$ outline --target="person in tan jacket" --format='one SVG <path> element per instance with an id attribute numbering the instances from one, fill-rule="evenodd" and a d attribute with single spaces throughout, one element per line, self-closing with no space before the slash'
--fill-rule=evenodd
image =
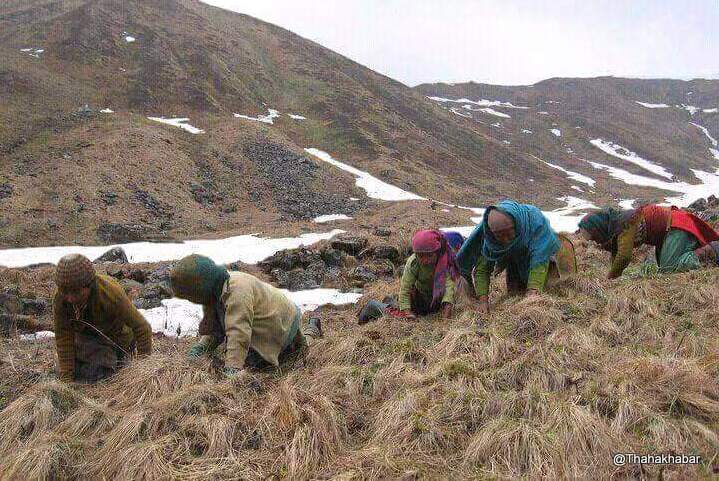
<path id="1" fill-rule="evenodd" d="M 246 273 L 229 271 L 205 256 L 192 255 L 184 258 L 175 265 L 170 276 L 172 288 L 176 296 L 203 306 L 203 318 L 199 326 L 200 341 L 190 349 L 189 357 L 195 358 L 214 351 L 220 344 L 225 343 L 225 363 L 224 374 L 228 377 L 235 377 L 246 367 L 259 369 L 293 364 L 295 360 L 307 354 L 308 346 L 305 334 L 310 337 L 321 337 L 321 325 L 314 323 L 307 327 L 304 334 L 300 328 L 301 310 L 278 289 Z"/>
<path id="2" fill-rule="evenodd" d="M 53 301 L 55 339 L 60 379 L 64 381 L 77 381 L 94 382 L 110 376 L 130 358 L 136 350 L 141 355 L 149 355 L 152 350 L 152 331 L 150 325 L 128 298 L 123 288 L 111 277 L 96 274 L 92 261 L 79 254 L 70 254 L 60 259 L 56 271 L 57 290 Z"/>

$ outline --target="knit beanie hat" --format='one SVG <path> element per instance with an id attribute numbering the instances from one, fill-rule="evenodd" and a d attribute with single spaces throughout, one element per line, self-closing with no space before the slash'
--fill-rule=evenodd
<path id="1" fill-rule="evenodd" d="M 96 275 L 94 267 L 91 261 L 85 256 L 78 254 L 69 254 L 60 259 L 57 266 L 55 278 L 58 289 L 65 291 L 71 291 L 90 286 Z"/>
<path id="2" fill-rule="evenodd" d="M 190 301 L 197 304 L 208 305 L 218 300 L 225 282 L 229 277 L 229 273 L 225 267 L 217 264 L 209 258 L 204 256 L 193 254 L 180 260 L 173 268 L 170 275 L 171 285 L 176 296 Z"/>

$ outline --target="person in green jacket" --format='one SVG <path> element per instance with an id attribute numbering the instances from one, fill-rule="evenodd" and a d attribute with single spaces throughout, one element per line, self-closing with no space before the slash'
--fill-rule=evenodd
<path id="1" fill-rule="evenodd" d="M 203 306 L 203 318 L 199 327 L 200 340 L 190 350 L 189 357 L 194 358 L 214 352 L 217 347 L 225 343 L 225 377 L 235 377 L 246 368 L 262 369 L 290 365 L 307 353 L 308 345 L 305 335 L 311 338 L 323 336 L 318 318 L 311 321 L 304 331 L 300 330 L 301 310 L 278 289 L 247 273 L 231 272 L 204 256 L 192 255 L 181 259 L 173 268 L 170 277 L 175 296 Z"/>
<path id="2" fill-rule="evenodd" d="M 457 262 L 460 271 L 467 281 L 474 285 L 474 292 L 480 302 L 480 313 L 489 313 L 489 292 L 491 273 L 506 271 L 508 292 L 515 294 L 533 295 L 543 291 L 549 278 L 576 272 L 576 260 L 573 247 L 570 240 L 557 235 L 551 227 L 548 220 L 536 206 L 520 204 L 512 200 L 505 200 L 487 208 L 481 224 L 476 227 L 458 253 Z"/>
<path id="3" fill-rule="evenodd" d="M 450 319 L 455 302 L 456 286 L 460 276 L 457 268 L 453 250 L 449 248 L 447 239 L 441 232 L 434 230 L 424 230 L 418 232 L 413 236 L 412 243 L 413 253 L 407 260 L 400 284 L 399 311 L 389 311 L 394 317 L 408 317 L 423 316 L 441 311 L 443 317 Z"/>
<path id="4" fill-rule="evenodd" d="M 152 331 L 150 325 L 132 303 L 119 283 L 110 277 L 96 274 L 92 261 L 79 254 L 71 254 L 59 259 L 56 271 L 57 290 L 53 302 L 55 338 L 60 379 L 64 381 L 96 382 L 113 374 L 132 357 L 136 350 L 142 356 L 152 354 Z"/>

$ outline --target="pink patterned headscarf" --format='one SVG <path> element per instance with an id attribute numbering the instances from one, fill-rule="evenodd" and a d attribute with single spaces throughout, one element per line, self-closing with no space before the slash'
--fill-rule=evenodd
<path id="1" fill-rule="evenodd" d="M 438 259 L 434 270 L 432 306 L 435 307 L 440 303 L 445 294 L 447 274 L 456 282 L 460 274 L 457 266 L 454 252 L 448 248 L 448 244 L 446 239 L 442 233 L 436 230 L 423 230 L 418 232 L 413 236 L 412 243 L 412 248 L 415 253 L 438 253 Z"/>

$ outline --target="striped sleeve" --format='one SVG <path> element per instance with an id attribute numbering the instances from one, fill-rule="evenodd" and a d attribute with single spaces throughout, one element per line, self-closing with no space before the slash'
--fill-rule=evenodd
<path id="1" fill-rule="evenodd" d="M 56 293 L 53 304 L 55 340 L 58 362 L 59 375 L 61 380 L 70 382 L 74 380 L 75 348 L 74 342 L 75 334 L 70 318 L 70 314 L 64 304 L 60 294 Z"/>

